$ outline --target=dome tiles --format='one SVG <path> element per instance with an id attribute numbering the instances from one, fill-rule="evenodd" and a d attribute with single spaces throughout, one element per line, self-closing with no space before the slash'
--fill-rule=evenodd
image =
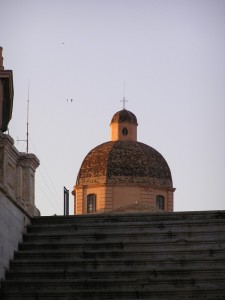
<path id="1" fill-rule="evenodd" d="M 125 109 L 122 110 L 115 113 L 111 121 L 111 123 L 121 123 L 125 122 L 132 123 L 138 125 L 136 116 L 131 112 Z"/>
<path id="2" fill-rule="evenodd" d="M 118 141 L 114 142 L 110 141 L 102 144 L 96 147 L 88 153 L 83 162 L 80 169 L 77 180 L 77 185 L 90 184 L 118 184 L 122 183 L 131 184 L 149 184 L 168 188 L 172 188 L 172 179 L 170 170 L 168 164 L 160 153 L 153 148 L 145 144 L 139 142 L 125 141 Z"/>

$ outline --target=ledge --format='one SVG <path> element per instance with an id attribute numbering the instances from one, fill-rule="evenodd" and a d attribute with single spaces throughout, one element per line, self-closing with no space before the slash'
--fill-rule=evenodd
<path id="1" fill-rule="evenodd" d="M 19 209 L 29 218 L 35 217 L 33 216 L 35 215 L 30 213 L 22 206 L 23 205 L 19 202 L 13 197 L 9 194 L 7 188 L 1 185 L 3 184 L 0 184 L 0 185 L 0 191 L 6 196 L 9 201 L 10 201 Z M 39 216 L 40 214 L 39 210 L 35 207 L 34 208 L 35 210 L 36 208 L 39 213 Z"/>

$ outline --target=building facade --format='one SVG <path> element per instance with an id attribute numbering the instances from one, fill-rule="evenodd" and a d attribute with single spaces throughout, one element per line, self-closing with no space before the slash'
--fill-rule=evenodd
<path id="1" fill-rule="evenodd" d="M 150 209 L 158 209 L 171 212 L 173 211 L 173 194 L 175 190 L 173 186 L 172 178 L 169 166 L 163 156 L 153 148 L 143 143 L 137 141 L 137 118 L 133 113 L 125 109 L 115 113 L 110 123 L 111 135 L 111 140 L 96 147 L 90 151 L 82 162 L 73 191 L 74 199 L 74 214 L 80 214 L 114 212 L 131 207 L 139 207 L 144 205 Z"/>
<path id="2" fill-rule="evenodd" d="M 14 257 L 14 251 L 18 249 L 18 243 L 22 241 L 26 229 L 26 225 L 30 224 L 32 217 L 41 215 L 35 204 L 35 174 L 36 170 L 39 165 L 39 161 L 35 154 L 19 152 L 15 146 L 13 138 L 8 134 L 4 133 L 8 130 L 8 125 L 12 117 L 14 89 L 13 88 L 13 71 L 4 69 L 2 52 L 4 48 L 0 47 L 0 284 L 5 275 L 5 270 L 8 268 L 10 260 Z"/>

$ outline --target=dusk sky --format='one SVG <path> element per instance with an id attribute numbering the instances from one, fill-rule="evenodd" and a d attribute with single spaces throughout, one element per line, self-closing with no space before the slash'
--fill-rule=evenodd
<path id="1" fill-rule="evenodd" d="M 73 211 L 73 198 L 71 194 L 81 163 L 89 151 L 97 145 L 110 140 L 110 122 L 113 115 L 122 108 L 121 100 L 124 94 L 124 80 L 125 84 L 126 108 L 136 115 L 138 122 L 138 140 L 153 147 L 163 155 L 171 169 L 175 190 L 174 197 L 174 211 L 212 210 L 225 209 L 225 0 L 51 0 L 0 0 L 0 44 L 3 48 L 4 64 L 5 69 L 12 69 L 14 77 L 14 99 L 13 116 L 9 126 L 9 131 L 19 151 L 26 152 L 26 143 L 16 141 L 26 137 L 28 86 L 29 85 L 29 152 L 34 153 L 40 160 L 40 165 L 36 172 L 36 205 L 43 215 L 63 214 L 63 186 L 70 190 L 70 211 Z"/>

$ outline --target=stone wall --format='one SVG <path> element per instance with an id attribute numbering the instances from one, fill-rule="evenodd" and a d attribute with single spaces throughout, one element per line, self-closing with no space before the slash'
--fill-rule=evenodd
<path id="1" fill-rule="evenodd" d="M 26 225 L 30 223 L 30 217 L 41 215 L 39 211 L 35 206 L 35 195 L 34 191 L 35 181 L 35 171 L 39 164 L 39 161 L 34 154 L 21 153 L 15 148 L 13 139 L 9 136 L 0 132 L 0 279 L 4 278 L 5 269 L 8 268 L 9 262 L 13 257 L 14 252 L 17 248 L 19 243 L 22 239 L 23 234 L 25 231 Z"/>
<path id="2" fill-rule="evenodd" d="M 0 279 L 4 278 L 5 271 L 8 267 L 9 262 L 13 257 L 14 252 L 18 247 L 18 243 L 22 241 L 22 237 L 25 232 L 26 225 L 30 223 L 30 219 L 29 216 L 12 202 L 0 191 Z"/>

